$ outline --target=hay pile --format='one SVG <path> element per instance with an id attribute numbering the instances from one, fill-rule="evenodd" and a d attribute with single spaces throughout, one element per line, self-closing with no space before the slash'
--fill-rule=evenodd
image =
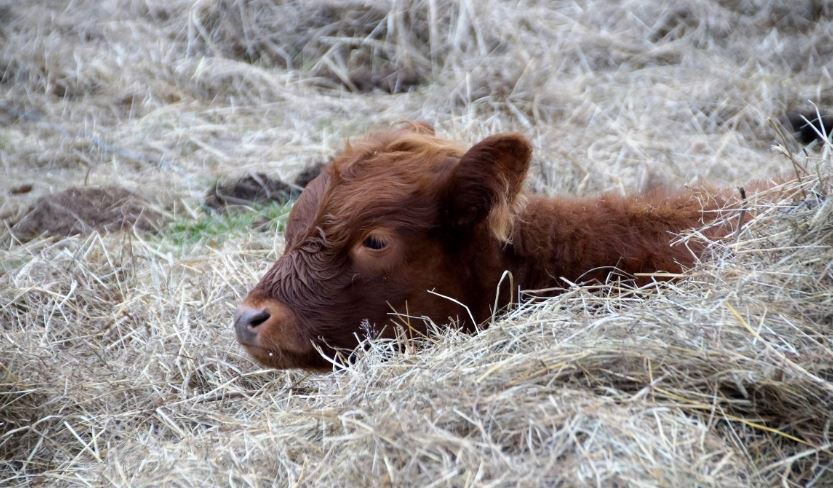
<path id="1" fill-rule="evenodd" d="M 833 205 L 833 146 L 816 141 L 803 148 L 790 136 L 785 113 L 833 106 L 833 12 L 827 3 L 701 0 L 674 7 L 658 1 L 533 2 L 396 0 L 391 2 L 218 0 L 130 1 L 0 2 L 0 430 L 0 484 L 111 484 L 133 486 L 228 484 L 265 485 L 530 485 L 767 486 L 772 484 L 826 486 L 833 484 Z M 327 160 L 346 138 L 401 119 L 426 119 L 448 137 L 471 141 L 499 130 L 523 130 L 536 147 L 530 190 L 575 194 L 638 190 L 659 183 L 677 186 L 704 179 L 729 186 L 775 175 L 801 174 L 801 181 L 786 183 L 778 199 L 748 201 L 756 217 L 734 241 L 712 245 L 708 258 L 682 280 L 638 290 L 616 287 L 570 287 L 555 299 L 525 304 L 474 337 L 443 329 L 422 343 L 372 343 L 348 369 L 325 375 L 261 370 L 236 346 L 229 322 L 236 303 L 281 251 L 280 215 L 255 228 L 224 223 L 220 239 L 204 224 L 201 202 L 216 180 L 261 173 L 289 182 L 311 163 Z M 39 198 L 75 186 L 116 185 L 128 188 L 192 233 L 187 240 L 172 237 L 170 229 L 17 240 L 10 229 Z"/>

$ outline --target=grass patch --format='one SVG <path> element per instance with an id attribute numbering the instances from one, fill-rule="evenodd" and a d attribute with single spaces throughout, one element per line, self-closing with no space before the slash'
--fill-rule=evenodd
<path id="1" fill-rule="evenodd" d="M 188 247 L 198 244 L 205 244 L 214 245 L 223 242 L 227 237 L 259 230 L 265 230 L 283 232 L 287 218 L 294 202 L 293 200 L 284 204 L 274 203 L 250 207 L 242 207 L 222 213 L 210 213 L 206 212 L 194 219 L 177 219 L 168 224 L 160 234 L 162 240 L 176 247 Z"/>

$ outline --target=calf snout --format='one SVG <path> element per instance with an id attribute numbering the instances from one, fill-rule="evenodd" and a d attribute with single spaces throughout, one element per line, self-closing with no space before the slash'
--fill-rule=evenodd
<path id="1" fill-rule="evenodd" d="M 311 341 L 311 336 L 301 326 L 296 315 L 289 306 L 275 299 L 250 293 L 238 308 L 234 316 L 234 329 L 238 342 L 261 364 L 277 368 L 302 367 L 319 368 L 327 364 L 320 356 Z"/>
<path id="2" fill-rule="evenodd" d="M 265 308 L 259 309 L 241 305 L 236 312 L 234 320 L 234 328 L 238 341 L 244 344 L 255 344 L 258 332 L 258 327 L 271 318 L 271 313 Z"/>

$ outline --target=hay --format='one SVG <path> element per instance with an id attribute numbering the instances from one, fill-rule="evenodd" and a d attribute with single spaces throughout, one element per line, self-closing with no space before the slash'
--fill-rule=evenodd
<path id="1" fill-rule="evenodd" d="M 519 2 L 348 1 L 282 2 L 224 0 L 123 2 L 82 0 L 68 5 L 47 1 L 0 3 L 0 253 L 0 484 L 110 484 L 136 486 L 226 484 L 267 485 L 461 485 L 826 486 L 833 483 L 833 199 L 833 145 L 818 138 L 805 147 L 792 139 L 784 117 L 792 110 L 829 113 L 833 104 L 833 13 L 827 3 L 700 0 L 672 8 L 661 1 Z M 235 343 L 229 320 L 237 302 L 283 248 L 278 222 L 263 230 L 231 226 L 223 239 L 196 239 L 183 248 L 170 234 L 130 232 L 103 235 L 88 229 L 75 236 L 17 242 L 8 227 L 41 197 L 75 186 L 119 184 L 166 209 L 181 223 L 201 218 L 198 208 L 214 181 L 248 172 L 289 182 L 313 161 L 327 161 L 349 136 L 404 119 L 427 120 L 444 136 L 472 142 L 497 130 L 521 130 L 536 146 L 530 188 L 539 192 L 581 194 L 642 189 L 658 184 L 679 186 L 703 179 L 730 186 L 776 175 L 801 175 L 768 198 L 748 197 L 755 218 L 734 240 L 714 244 L 702 263 L 680 280 L 636 290 L 619 286 L 573 287 L 551 300 L 529 302 L 472 337 L 442 328 L 422 341 L 370 342 L 347 368 L 326 375 L 260 370 Z"/>

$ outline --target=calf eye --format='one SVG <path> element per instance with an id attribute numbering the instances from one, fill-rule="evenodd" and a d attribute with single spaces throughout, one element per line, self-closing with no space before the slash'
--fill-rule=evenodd
<path id="1" fill-rule="evenodd" d="M 368 235 L 362 243 L 364 247 L 375 250 L 379 250 L 383 249 L 386 245 L 384 241 L 373 235 Z"/>

